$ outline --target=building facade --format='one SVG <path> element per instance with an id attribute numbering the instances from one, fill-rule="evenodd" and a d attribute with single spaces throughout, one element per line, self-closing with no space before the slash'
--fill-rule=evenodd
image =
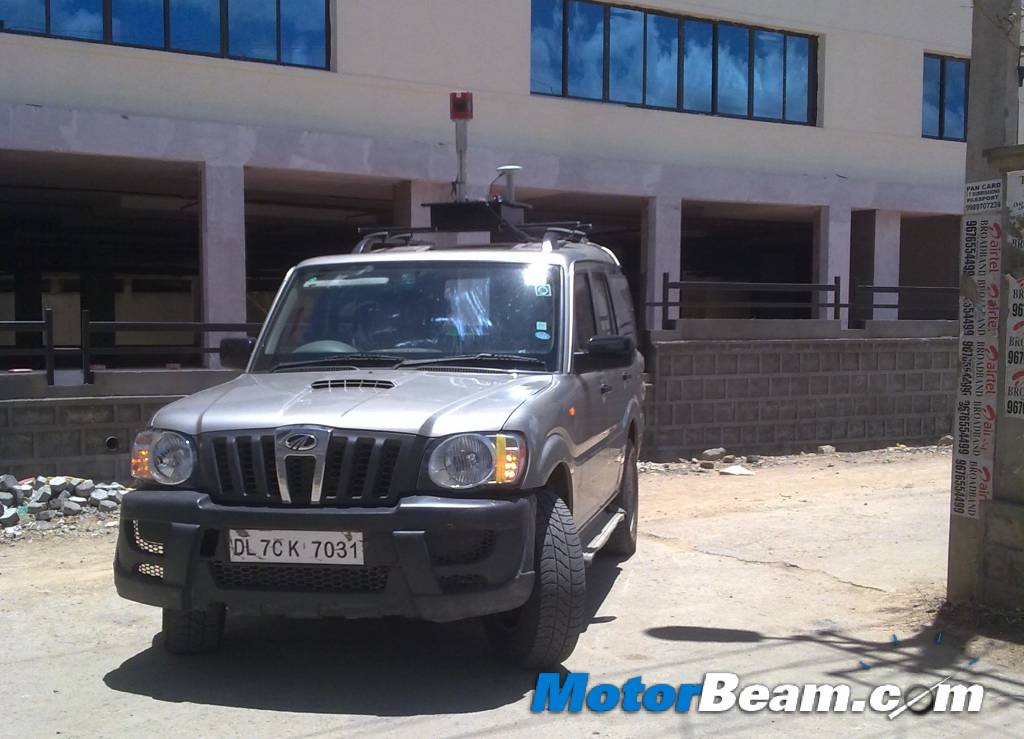
<path id="1" fill-rule="evenodd" d="M 521 164 L 519 195 L 535 221 L 576 220 L 594 223 L 594 237 L 620 255 L 650 330 L 665 329 L 659 309 L 663 281 L 839 284 L 842 304 L 858 297 L 851 285 L 950 287 L 957 284 L 972 10 L 959 0 L 770 0 L 658 0 L 636 5 L 557 0 L 0 0 L 0 320 L 34 320 L 53 307 L 58 345 L 78 346 L 82 308 L 99 320 L 261 321 L 285 269 L 304 257 L 350 250 L 362 226 L 426 224 L 424 203 L 448 199 L 457 164 L 447 108 L 449 90 L 473 90 L 476 114 L 470 130 L 469 193 L 484 198 L 500 164 Z M 708 292 L 697 292 L 671 313 L 671 318 L 825 318 L 812 300 L 805 307 L 763 298 L 737 307 Z M 955 307 L 919 309 L 908 299 L 895 308 L 868 308 L 867 318 L 954 318 Z M 122 333 L 106 339 L 121 346 L 169 341 L 169 337 Z M 0 345 L 30 344 L 39 337 L 0 332 Z M 121 366 L 182 358 L 125 356 Z M 0 358 L 9 368 L 29 362 Z"/>

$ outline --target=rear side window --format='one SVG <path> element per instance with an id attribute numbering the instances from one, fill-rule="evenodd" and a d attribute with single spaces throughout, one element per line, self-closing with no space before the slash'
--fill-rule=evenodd
<path id="1" fill-rule="evenodd" d="M 577 272 L 575 276 L 574 287 L 574 320 L 575 350 L 580 351 L 585 350 L 591 338 L 596 335 L 596 326 L 589 279 L 587 273 Z"/>
<path id="2" fill-rule="evenodd" d="M 608 287 L 603 273 L 591 273 L 591 285 L 594 301 L 596 321 L 597 335 L 602 336 L 610 336 L 615 334 L 613 320 L 611 301 L 608 294 Z"/>
<path id="3" fill-rule="evenodd" d="M 620 335 L 637 337 L 637 330 L 632 298 L 628 282 L 624 275 L 616 272 L 608 275 L 609 286 L 613 303 L 618 333 Z"/>

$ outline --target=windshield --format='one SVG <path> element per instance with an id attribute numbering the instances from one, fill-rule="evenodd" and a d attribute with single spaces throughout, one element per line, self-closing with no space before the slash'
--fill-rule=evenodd
<path id="1" fill-rule="evenodd" d="M 307 365 L 320 367 L 370 361 L 398 364 L 452 357 L 452 362 L 509 367 L 519 363 L 525 369 L 555 371 L 558 365 L 559 317 L 561 296 L 559 267 L 510 263 L 412 262 L 337 265 L 296 271 L 277 310 L 272 314 L 263 344 L 257 350 L 253 371 L 264 372 Z"/>

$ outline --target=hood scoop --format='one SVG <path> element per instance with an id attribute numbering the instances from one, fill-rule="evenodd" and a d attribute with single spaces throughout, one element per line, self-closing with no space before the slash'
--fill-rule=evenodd
<path id="1" fill-rule="evenodd" d="M 321 380 L 313 382 L 310 387 L 314 390 L 350 390 L 354 389 L 373 390 L 389 390 L 395 387 L 393 381 L 361 378 L 353 378 L 351 379 L 339 379 Z"/>

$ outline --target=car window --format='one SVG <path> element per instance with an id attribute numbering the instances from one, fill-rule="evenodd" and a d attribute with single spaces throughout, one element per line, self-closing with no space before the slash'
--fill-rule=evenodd
<path id="1" fill-rule="evenodd" d="M 617 333 L 620 335 L 636 337 L 636 325 L 632 297 L 627 279 L 623 274 L 615 272 L 608 275 L 608 279 L 617 327 Z"/>
<path id="2" fill-rule="evenodd" d="M 597 335 L 602 336 L 609 336 L 615 334 L 611 305 L 605 275 L 601 273 L 595 272 L 590 275 L 591 280 L 592 296 L 594 301 Z"/>
<path id="3" fill-rule="evenodd" d="M 591 338 L 596 335 L 596 326 L 589 279 L 587 273 L 577 272 L 575 276 L 574 287 L 574 323 L 575 347 L 577 351 L 585 350 Z"/>

